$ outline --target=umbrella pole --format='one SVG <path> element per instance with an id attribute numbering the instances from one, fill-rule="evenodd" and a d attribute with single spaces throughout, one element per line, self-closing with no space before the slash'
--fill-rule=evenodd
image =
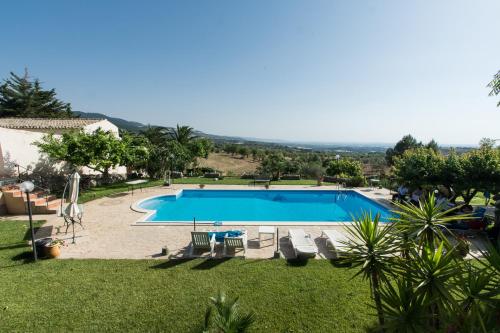
<path id="1" fill-rule="evenodd" d="M 73 218 L 71 219 L 73 231 L 73 242 L 71 243 L 75 244 L 75 225 L 74 227 L 75 222 Z"/>

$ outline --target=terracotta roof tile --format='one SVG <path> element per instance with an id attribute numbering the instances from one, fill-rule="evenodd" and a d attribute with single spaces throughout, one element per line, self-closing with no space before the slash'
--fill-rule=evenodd
<path id="1" fill-rule="evenodd" d="M 68 118 L 64 119 L 54 118 L 0 118 L 0 127 L 6 128 L 17 129 L 75 129 L 82 128 L 88 125 L 104 120 L 104 119 L 76 118 Z"/>

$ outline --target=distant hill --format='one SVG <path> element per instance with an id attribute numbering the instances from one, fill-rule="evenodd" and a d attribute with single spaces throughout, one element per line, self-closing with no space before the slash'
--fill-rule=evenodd
<path id="1" fill-rule="evenodd" d="M 73 111 L 74 114 L 82 118 L 91 118 L 106 119 L 114 124 L 121 129 L 127 130 L 136 133 L 147 128 L 149 126 L 138 122 L 133 121 L 129 121 L 121 118 L 111 117 L 104 114 L 98 113 L 91 113 L 79 111 Z M 202 137 L 206 137 L 218 142 L 238 142 L 242 143 L 252 141 L 258 142 L 258 139 L 249 139 L 237 137 L 215 135 L 206 133 L 196 130 L 195 129 L 195 134 Z M 167 128 L 171 128 L 171 127 L 163 125 L 159 125 Z"/>
<path id="2" fill-rule="evenodd" d="M 90 113 L 78 111 L 73 111 L 74 114 L 82 118 L 93 118 L 106 119 L 114 124 L 121 129 L 127 130 L 133 132 L 138 132 L 146 128 L 148 126 L 141 123 L 127 120 L 121 118 L 111 117 L 104 114 L 98 113 Z"/>
<path id="3" fill-rule="evenodd" d="M 229 136 L 210 134 L 195 130 L 197 136 L 208 138 L 219 144 L 226 144 L 224 143 L 253 145 L 268 148 L 281 148 L 285 147 L 290 149 L 318 151 L 332 151 L 341 153 L 346 152 L 383 152 L 394 144 L 380 143 L 367 143 L 363 144 L 355 143 L 305 143 L 280 140 L 272 140 L 256 138 Z M 147 128 L 149 125 L 133 121 L 129 121 L 121 118 L 112 117 L 99 113 L 90 113 L 78 111 L 72 112 L 82 118 L 94 118 L 107 119 L 121 129 L 127 130 L 136 133 Z M 458 148 L 459 151 L 465 151 L 471 148 Z M 164 125 L 158 125 L 168 128 L 171 127 Z"/>

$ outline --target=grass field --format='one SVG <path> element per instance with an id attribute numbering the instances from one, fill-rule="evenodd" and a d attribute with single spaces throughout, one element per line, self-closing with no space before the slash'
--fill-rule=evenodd
<path id="1" fill-rule="evenodd" d="M 220 171 L 227 175 L 232 175 L 251 174 L 255 173 L 257 168 L 260 164 L 260 162 L 252 159 L 251 157 L 243 158 L 237 155 L 232 155 L 224 153 L 211 153 L 207 159 L 202 158 L 198 159 L 199 166 L 209 168 Z"/>
<path id="2" fill-rule="evenodd" d="M 0 221 L 0 332 L 47 332 L 77 331 L 82 332 L 114 331 L 123 332 L 197 332 L 210 297 L 220 289 L 231 295 L 239 295 L 243 308 L 256 311 L 256 322 L 250 332 L 364 332 L 376 323 L 373 309 L 366 304 L 370 303 L 368 283 L 352 277 L 354 272 L 325 260 L 313 260 L 304 265 L 290 264 L 283 260 L 255 260 L 233 259 L 227 261 L 198 259 L 189 261 L 123 260 L 42 260 L 36 263 L 26 262 L 29 249 L 24 238 L 28 229 L 26 222 Z"/>

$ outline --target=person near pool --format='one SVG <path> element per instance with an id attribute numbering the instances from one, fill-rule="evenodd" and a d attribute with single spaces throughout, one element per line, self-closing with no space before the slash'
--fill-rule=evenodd
<path id="1" fill-rule="evenodd" d="M 394 201 L 399 200 L 397 201 L 402 202 L 406 200 L 406 196 L 408 195 L 409 191 L 405 184 L 401 185 L 400 185 L 397 190 L 397 193 L 393 195 L 392 200 Z"/>
<path id="2" fill-rule="evenodd" d="M 421 197 L 423 194 L 423 190 L 421 186 L 420 185 L 417 189 L 412 192 L 410 202 L 415 205 L 418 205 Z"/>

